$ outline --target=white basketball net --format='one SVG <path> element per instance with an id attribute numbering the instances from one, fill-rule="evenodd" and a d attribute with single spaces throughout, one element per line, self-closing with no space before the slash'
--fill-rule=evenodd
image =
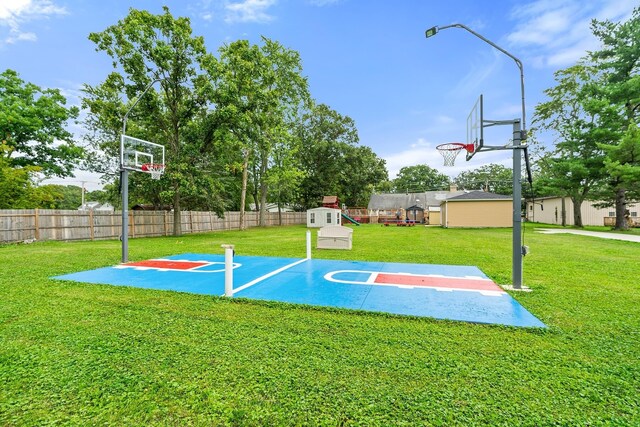
<path id="1" fill-rule="evenodd" d="M 465 148 L 465 144 L 455 143 L 448 143 L 446 144 L 442 144 L 436 147 L 444 159 L 444 166 L 454 166 L 455 160 L 459 153 Z"/>
<path id="2" fill-rule="evenodd" d="M 162 164 L 147 164 L 143 165 L 142 169 L 150 174 L 152 179 L 157 180 L 159 180 L 164 172 L 165 166 Z"/>

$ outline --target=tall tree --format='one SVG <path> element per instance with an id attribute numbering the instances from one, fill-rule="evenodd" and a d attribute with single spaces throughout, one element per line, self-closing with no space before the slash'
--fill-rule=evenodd
<path id="1" fill-rule="evenodd" d="M 613 190 L 616 196 L 615 202 L 615 206 L 624 205 L 625 209 L 621 214 L 616 211 L 616 224 L 618 221 L 618 215 L 622 217 L 628 228 L 628 215 L 629 211 L 626 207 L 626 201 L 640 201 L 640 130 L 636 124 L 631 124 L 623 136 L 619 144 L 615 145 L 600 144 L 601 148 L 607 153 L 607 157 L 604 162 L 604 168 L 608 176 L 606 184 L 603 188 L 599 188 L 595 191 L 600 191 L 599 195 L 603 198 Z M 624 194 L 625 201 L 618 200 Z"/>
<path id="2" fill-rule="evenodd" d="M 614 23 L 610 21 L 592 21 L 592 31 L 599 39 L 602 45 L 601 49 L 590 53 L 590 58 L 604 75 L 606 85 L 595 88 L 595 93 L 609 105 L 617 107 L 617 115 L 608 117 L 606 125 L 611 131 L 618 133 L 618 138 L 614 141 L 616 145 L 622 141 L 630 126 L 635 126 L 640 112 L 640 7 L 636 7 L 628 21 Z M 608 166 L 606 169 L 610 174 L 609 186 L 613 197 L 608 198 L 615 204 L 616 214 L 616 229 L 627 229 L 628 225 L 625 219 L 625 213 L 627 209 L 627 191 L 631 188 L 632 182 L 625 182 L 627 174 L 619 174 L 618 168 Z M 617 150 L 607 150 L 607 164 L 611 165 L 621 161 Z"/>
<path id="3" fill-rule="evenodd" d="M 475 190 L 482 189 L 486 191 L 498 194 L 509 195 L 513 194 L 513 177 L 512 169 L 506 167 L 498 164 L 488 164 L 473 170 L 461 172 L 454 180 L 458 188 L 462 190 Z"/>
<path id="4" fill-rule="evenodd" d="M 347 206 L 356 207 L 367 206 L 372 193 L 377 186 L 388 180 L 388 172 L 386 168 L 385 160 L 378 157 L 369 146 L 345 146 L 344 161 L 344 166 L 340 176 L 340 189 L 338 193 L 341 199 Z"/>
<path id="5" fill-rule="evenodd" d="M 98 88 L 86 87 L 85 103 L 93 115 L 103 116 L 96 122 L 111 129 L 111 134 L 116 123 L 154 79 L 161 79 L 159 91 L 152 89 L 142 98 L 130 116 L 128 133 L 164 144 L 167 150 L 165 173 L 160 183 L 169 184 L 154 188 L 153 193 L 172 200 L 174 212 L 174 235 L 181 235 L 181 212 L 183 196 L 201 192 L 196 178 L 208 172 L 206 158 L 201 147 L 191 145 L 184 137 L 185 129 L 203 109 L 207 108 L 212 89 L 210 79 L 200 70 L 216 61 L 206 50 L 203 37 L 193 37 L 189 19 L 184 17 L 174 18 L 167 7 L 163 7 L 164 13 L 156 16 L 146 11 L 131 9 L 127 17 L 100 33 L 91 33 L 89 37 L 97 46 L 96 50 L 106 52 L 113 60 L 114 71 Z M 125 93 L 130 105 L 116 102 L 120 93 Z M 118 141 L 103 141 L 114 146 Z M 147 185 L 159 185 L 150 181 Z"/>
<path id="6" fill-rule="evenodd" d="M 68 177 L 73 175 L 73 170 L 79 163 L 82 158 L 84 150 L 73 142 L 73 135 L 65 128 L 70 121 L 78 116 L 78 107 L 66 107 L 66 100 L 57 89 L 42 89 L 34 84 L 23 81 L 15 71 L 8 69 L 0 74 L 0 141 L 6 148 L 0 151 L 0 155 L 8 160 L 9 166 L 18 167 L 36 166 L 46 176 Z"/>
<path id="7" fill-rule="evenodd" d="M 299 161 L 305 176 L 300 184 L 299 205 L 302 209 L 317 207 L 324 195 L 340 195 L 341 190 L 340 181 L 342 173 L 347 167 L 345 163 L 345 154 L 349 148 L 358 143 L 359 139 L 355 123 L 349 116 L 344 116 L 323 103 L 312 106 L 304 115 L 298 126 L 297 135 L 302 145 L 299 154 Z"/>
<path id="8" fill-rule="evenodd" d="M 300 109 L 309 99 L 307 80 L 302 75 L 301 59 L 297 52 L 284 47 L 279 43 L 263 37 L 261 45 L 252 45 L 246 40 L 240 40 L 224 46 L 220 49 L 220 59 L 215 70 L 217 81 L 216 103 L 218 108 L 217 114 L 227 117 L 227 128 L 243 155 L 242 163 L 243 179 L 241 201 L 241 217 L 243 217 L 250 168 L 254 184 L 254 200 L 260 207 L 260 225 L 265 225 L 266 204 L 271 180 L 269 176 L 273 158 L 274 146 L 292 140 L 288 137 Z"/>
<path id="9" fill-rule="evenodd" d="M 441 173 L 425 164 L 419 165 L 409 166 L 401 168 L 397 177 L 393 181 L 393 188 L 395 192 L 417 192 L 431 190 L 444 190 L 449 188 L 450 181 L 449 177 Z"/>
<path id="10" fill-rule="evenodd" d="M 593 95 L 592 87 L 602 84 L 595 68 L 581 63 L 555 73 L 557 85 L 544 91 L 549 100 L 536 106 L 534 120 L 541 128 L 553 131 L 557 136 L 555 148 L 551 154 L 541 159 L 539 165 L 542 169 L 542 178 L 540 182 L 546 192 L 569 197 L 573 201 L 574 225 L 582 227 L 581 205 L 602 178 L 604 154 L 598 145 L 598 141 L 610 141 L 616 137 L 600 125 L 607 116 L 607 110 L 611 108 Z"/>

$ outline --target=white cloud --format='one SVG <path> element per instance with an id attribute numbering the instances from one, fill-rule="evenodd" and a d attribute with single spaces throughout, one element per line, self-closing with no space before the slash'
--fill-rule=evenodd
<path id="1" fill-rule="evenodd" d="M 633 8 L 637 6 L 636 0 L 536 0 L 525 4 L 518 5 L 512 10 L 511 17 L 516 24 L 516 30 L 507 36 L 507 41 L 513 46 L 526 51 L 530 58 L 530 62 L 537 66 L 548 66 L 554 68 L 570 66 L 586 55 L 588 50 L 598 50 L 598 41 L 592 34 L 590 27 L 591 19 L 618 21 L 629 19 Z"/>
<path id="2" fill-rule="evenodd" d="M 0 27 L 9 27 L 9 34 L 1 43 L 11 44 L 21 41 L 36 41 L 37 37 L 35 33 L 21 30 L 24 25 L 34 20 L 47 18 L 54 15 L 63 15 L 67 13 L 66 9 L 55 4 L 50 0 L 3 0 L 0 4 Z"/>
<path id="3" fill-rule="evenodd" d="M 267 23 L 273 20 L 273 16 L 269 15 L 267 11 L 270 7 L 276 4 L 277 0 L 245 0 L 240 2 L 226 4 L 225 8 L 227 12 L 225 20 L 228 23 L 245 22 Z"/>
<path id="4" fill-rule="evenodd" d="M 20 41 L 36 41 L 37 37 L 35 33 L 29 32 L 12 32 L 10 36 L 5 39 L 5 43 L 8 44 L 13 44 Z"/>

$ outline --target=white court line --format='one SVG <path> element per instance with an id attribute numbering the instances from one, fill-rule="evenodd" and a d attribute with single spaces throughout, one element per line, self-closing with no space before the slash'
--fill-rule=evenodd
<path id="1" fill-rule="evenodd" d="M 255 279 L 238 288 L 233 289 L 233 294 L 241 291 L 262 281 L 267 279 L 288 269 L 309 260 L 306 258 L 302 259 L 273 271 Z"/>

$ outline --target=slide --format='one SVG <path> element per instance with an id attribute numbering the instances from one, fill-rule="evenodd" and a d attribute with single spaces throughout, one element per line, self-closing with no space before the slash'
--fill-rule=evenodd
<path id="1" fill-rule="evenodd" d="M 346 214 L 344 213 L 342 213 L 342 217 L 354 224 L 358 226 L 360 225 L 360 222 L 357 221 Z"/>

